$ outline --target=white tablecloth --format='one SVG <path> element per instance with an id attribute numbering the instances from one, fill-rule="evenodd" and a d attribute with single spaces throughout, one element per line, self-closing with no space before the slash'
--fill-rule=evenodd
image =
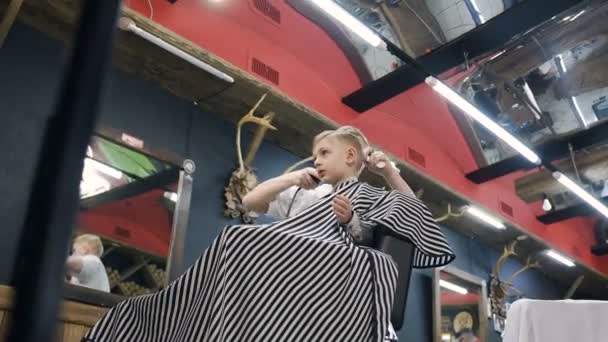
<path id="1" fill-rule="evenodd" d="M 505 330 L 503 334 L 503 342 L 600 342 L 608 341 L 608 302 L 583 300 L 579 301 L 570 300 L 556 301 L 547 301 L 523 299 L 515 302 L 509 309 Z"/>

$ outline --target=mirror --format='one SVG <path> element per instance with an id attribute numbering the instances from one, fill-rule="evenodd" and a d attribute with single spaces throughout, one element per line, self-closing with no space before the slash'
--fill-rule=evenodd
<path id="1" fill-rule="evenodd" d="M 486 284 L 484 280 L 454 268 L 448 267 L 441 269 L 436 269 L 433 276 L 434 324 L 434 342 L 476 342 L 487 341 L 488 324 Z"/>
<path id="2" fill-rule="evenodd" d="M 493 18 L 507 11 L 518 2 L 524 0 L 423 0 L 411 1 L 391 0 L 381 1 L 359 0 L 334 0 L 335 4 L 341 7 L 336 10 L 331 6 L 327 7 L 316 5 L 314 1 L 288 0 L 286 2 L 302 15 L 315 23 L 331 37 L 341 49 L 349 60 L 363 84 L 380 79 L 405 64 L 373 38 L 364 38 L 348 25 L 339 19 L 345 16 L 328 14 L 342 10 L 353 16 L 357 21 L 388 40 L 411 57 L 423 59 L 432 51 L 444 48 L 468 32 L 482 25 Z"/>
<path id="3" fill-rule="evenodd" d="M 166 158 L 167 154 L 159 153 L 144 148 L 141 140 L 122 134 L 93 135 L 87 148 L 80 188 L 80 209 L 67 263 L 66 279 L 69 283 L 123 296 L 136 296 L 155 292 L 167 285 L 181 269 L 184 233 L 186 229 L 192 182 L 192 175 L 181 167 L 183 163 L 175 162 L 180 158 Z"/>
<path id="4" fill-rule="evenodd" d="M 503 128 L 532 148 L 572 134 L 578 134 L 608 120 L 608 83 L 604 74 L 596 72 L 605 68 L 608 39 L 603 30 L 607 24 L 596 19 L 608 13 L 608 4 L 604 2 L 587 2 L 584 7 L 577 6 L 549 20 L 480 60 L 475 69 L 454 86 L 463 95 Z M 497 163 L 518 153 L 479 124 L 461 115 L 459 110 L 454 110 L 455 116 L 480 167 Z"/>

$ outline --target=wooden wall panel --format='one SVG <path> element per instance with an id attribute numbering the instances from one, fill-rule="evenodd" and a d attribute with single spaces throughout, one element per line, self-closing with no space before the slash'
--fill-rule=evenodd
<path id="1" fill-rule="evenodd" d="M 57 342 L 79 342 L 92 326 L 106 313 L 108 309 L 102 307 L 70 301 L 63 301 L 62 307 L 57 327 Z M 11 288 L 0 285 L 0 342 L 6 341 L 6 334 L 8 330 L 13 292 Z"/>

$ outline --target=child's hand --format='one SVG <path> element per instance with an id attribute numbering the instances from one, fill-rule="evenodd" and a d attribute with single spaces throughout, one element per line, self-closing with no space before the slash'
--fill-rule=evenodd
<path id="1" fill-rule="evenodd" d="M 315 188 L 318 184 L 319 176 L 315 168 L 309 167 L 296 171 L 292 172 L 289 174 L 294 185 L 302 188 L 307 190 Z"/>
<path id="2" fill-rule="evenodd" d="M 333 201 L 333 210 L 336 216 L 339 223 L 344 224 L 348 224 L 351 220 L 353 215 L 352 206 L 351 202 L 349 198 L 342 195 L 336 195 Z"/>
<path id="3" fill-rule="evenodd" d="M 364 150 L 364 154 L 366 157 L 365 164 L 368 169 L 373 173 L 381 176 L 386 177 L 392 174 L 395 170 L 391 163 L 389 159 L 382 151 L 376 150 L 376 151 L 369 147 Z M 379 168 L 378 165 L 383 165 L 383 167 Z"/>

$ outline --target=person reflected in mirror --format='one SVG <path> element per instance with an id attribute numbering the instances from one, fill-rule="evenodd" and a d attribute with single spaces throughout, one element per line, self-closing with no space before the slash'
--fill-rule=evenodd
<path id="1" fill-rule="evenodd" d="M 72 250 L 72 255 L 67 258 L 66 265 L 66 272 L 70 283 L 102 291 L 106 292 L 110 292 L 109 280 L 103 263 L 100 258 L 103 254 L 103 245 L 100 238 L 96 235 L 90 234 L 83 234 L 74 239 Z"/>

